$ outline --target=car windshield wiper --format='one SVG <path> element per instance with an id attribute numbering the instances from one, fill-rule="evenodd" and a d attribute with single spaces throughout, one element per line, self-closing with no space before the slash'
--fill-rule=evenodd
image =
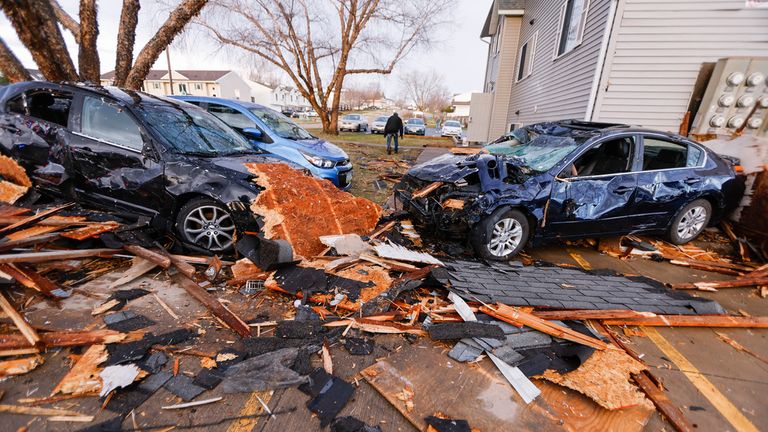
<path id="1" fill-rule="evenodd" d="M 220 155 L 221 154 L 217 152 L 195 151 L 187 151 L 181 150 L 180 153 L 184 155 L 194 156 L 207 157 L 216 157 Z"/>

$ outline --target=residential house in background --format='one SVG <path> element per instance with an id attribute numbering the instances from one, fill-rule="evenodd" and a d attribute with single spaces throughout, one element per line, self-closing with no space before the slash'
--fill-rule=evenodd
<path id="1" fill-rule="evenodd" d="M 271 106 L 274 101 L 273 95 L 275 88 L 274 88 L 262 83 L 248 79 L 246 79 L 246 83 L 250 86 L 251 94 L 250 102 L 266 106 Z"/>
<path id="2" fill-rule="evenodd" d="M 452 97 L 451 104 L 452 112 L 447 113 L 446 117 L 466 123 L 469 119 L 470 115 L 470 105 L 472 93 L 466 93 L 456 94 Z"/>
<path id="3" fill-rule="evenodd" d="M 688 111 L 694 115 L 715 64 L 720 58 L 741 56 L 754 57 L 768 56 L 768 9 L 749 8 L 744 0 L 699 1 L 687 0 L 494 0 L 481 33 L 481 38 L 488 38 L 489 48 L 483 93 L 472 94 L 469 141 L 483 142 L 494 139 L 514 127 L 542 121 L 571 118 L 592 121 L 635 124 L 668 131 L 678 131 Z M 753 91 L 760 93 L 766 87 L 764 82 Z M 765 115 L 764 109 L 756 115 Z"/>
<path id="4" fill-rule="evenodd" d="M 150 70 L 142 85 L 142 90 L 150 94 L 165 96 L 172 95 L 188 95 L 217 97 L 247 101 L 251 101 L 251 86 L 240 75 L 231 70 L 173 70 L 171 75 L 165 70 Z M 112 85 L 114 78 L 114 70 L 101 75 L 101 85 Z M 173 85 L 171 90 L 171 76 Z"/>
<path id="5" fill-rule="evenodd" d="M 272 95 L 272 100 L 271 104 L 273 108 L 282 111 L 290 110 L 291 111 L 306 111 L 311 109 L 311 105 L 308 102 L 295 87 L 284 85 L 280 85 L 273 90 Z"/>

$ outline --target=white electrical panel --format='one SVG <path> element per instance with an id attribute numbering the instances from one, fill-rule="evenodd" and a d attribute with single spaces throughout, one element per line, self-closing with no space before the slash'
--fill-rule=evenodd
<path id="1" fill-rule="evenodd" d="M 750 135 L 766 136 L 768 129 L 768 57 L 734 57 L 721 59 L 716 64 L 691 129 L 692 134 L 702 135 L 706 134 L 729 135 L 744 125 L 743 134 Z"/>

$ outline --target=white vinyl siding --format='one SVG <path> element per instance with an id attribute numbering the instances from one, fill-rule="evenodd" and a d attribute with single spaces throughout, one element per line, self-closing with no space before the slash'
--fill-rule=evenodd
<path id="1" fill-rule="evenodd" d="M 616 22 L 608 49 L 608 54 L 598 93 L 593 117 L 594 121 L 626 123 L 668 131 L 677 131 L 689 104 L 693 88 L 703 63 L 715 63 L 719 58 L 741 56 L 768 56 L 768 9 L 746 9 L 744 0 L 624 0 L 617 11 Z"/>
<path id="2" fill-rule="evenodd" d="M 535 51 L 546 55 L 535 55 L 531 64 L 533 73 L 528 77 L 512 85 L 512 90 L 508 116 L 506 124 L 514 123 L 529 124 L 544 121 L 573 118 L 584 119 L 587 110 L 593 78 L 596 68 L 610 4 L 610 0 L 591 0 L 581 43 L 566 54 L 554 59 L 552 53 L 556 53 L 561 23 L 560 11 L 565 0 L 544 0 L 527 2 L 522 24 L 520 40 L 528 40 L 538 31 Z"/>
<path id="3" fill-rule="evenodd" d="M 494 97 L 493 102 L 492 115 L 488 132 L 488 139 L 493 140 L 505 133 L 509 115 L 510 99 L 516 76 L 516 59 L 518 51 L 522 22 L 519 16 L 500 17 L 503 21 L 501 33 L 500 50 L 498 57 L 497 71 L 492 91 Z"/>

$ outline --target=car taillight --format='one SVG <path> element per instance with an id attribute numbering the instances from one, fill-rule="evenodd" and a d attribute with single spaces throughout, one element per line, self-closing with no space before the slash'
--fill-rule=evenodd
<path id="1" fill-rule="evenodd" d="M 738 173 L 743 173 L 744 171 L 744 170 L 743 166 L 739 165 L 734 165 L 733 167 L 735 172 Z"/>

